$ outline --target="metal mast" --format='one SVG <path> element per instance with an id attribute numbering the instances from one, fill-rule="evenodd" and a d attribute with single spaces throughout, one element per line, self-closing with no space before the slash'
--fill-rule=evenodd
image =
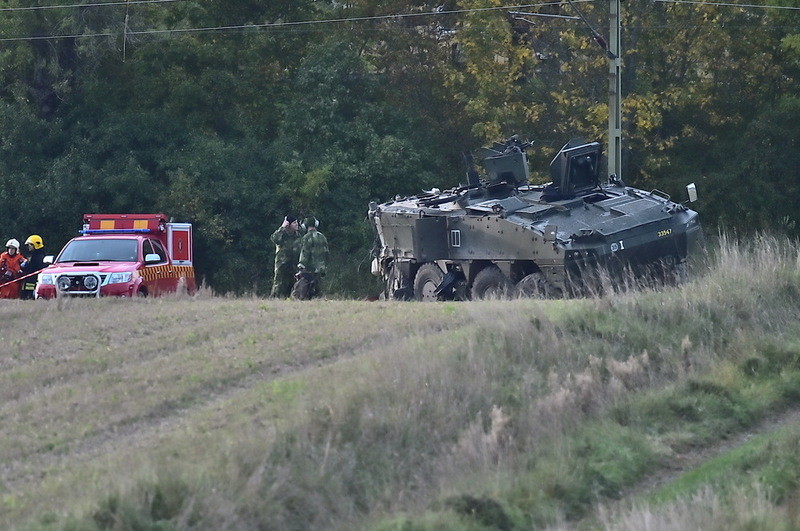
<path id="1" fill-rule="evenodd" d="M 621 124 L 622 120 L 621 101 L 621 57 L 620 36 L 621 30 L 620 13 L 621 0 L 610 0 L 610 8 L 609 63 L 609 108 L 608 131 L 609 144 L 608 151 L 608 176 L 614 175 L 621 180 L 622 160 L 622 141 Z"/>
<path id="2" fill-rule="evenodd" d="M 510 15 L 516 19 L 525 21 L 531 24 L 536 24 L 523 16 L 539 16 L 572 19 L 579 19 L 584 23 L 594 41 L 604 50 L 609 60 L 609 91 L 608 144 L 608 177 L 615 176 L 618 180 L 622 181 L 622 139 L 621 126 L 622 120 L 621 99 L 621 37 L 621 0 L 610 0 L 609 31 L 609 43 L 600 35 L 583 15 L 572 0 L 566 0 L 579 16 L 578 17 L 513 11 L 509 11 Z"/>

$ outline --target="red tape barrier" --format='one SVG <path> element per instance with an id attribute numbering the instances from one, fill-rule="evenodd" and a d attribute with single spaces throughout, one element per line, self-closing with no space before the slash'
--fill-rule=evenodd
<path id="1" fill-rule="evenodd" d="M 0 284 L 0 289 L 4 286 L 18 282 L 32 276 L 37 275 L 41 272 L 39 271 L 35 271 L 37 272 L 30 273 L 21 277 L 19 277 L 13 280 Z"/>

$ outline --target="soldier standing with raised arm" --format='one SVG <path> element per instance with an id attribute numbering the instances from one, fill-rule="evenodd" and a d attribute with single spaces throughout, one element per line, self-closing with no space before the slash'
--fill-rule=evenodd
<path id="1" fill-rule="evenodd" d="M 272 297 L 286 298 L 290 295 L 295 279 L 294 275 L 298 261 L 301 234 L 299 230 L 299 225 L 295 217 L 287 215 L 280 226 L 271 236 L 271 240 L 276 246 L 276 252 L 273 284 L 271 292 Z"/>
<path id="2" fill-rule="evenodd" d="M 303 293 L 299 286 L 300 282 L 295 285 L 292 297 L 304 299 L 322 295 L 322 279 L 327 271 L 327 263 L 329 252 L 327 238 L 317 230 L 319 222 L 314 216 L 305 217 L 302 225 L 308 232 L 301 238 L 300 254 L 298 267 L 300 275 L 306 274 L 310 276 L 308 280 L 307 292 Z"/>

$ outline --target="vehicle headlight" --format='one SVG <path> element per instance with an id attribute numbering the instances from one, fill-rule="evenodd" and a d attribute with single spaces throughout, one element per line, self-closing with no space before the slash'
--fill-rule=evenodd
<path id="1" fill-rule="evenodd" d="M 68 276 L 63 275 L 59 277 L 58 276 L 57 282 L 59 290 L 64 291 L 68 291 L 71 286 L 71 280 Z"/>
<path id="2" fill-rule="evenodd" d="M 48 285 L 54 285 L 54 276 L 51 274 L 40 274 L 38 280 L 39 284 Z"/>
<path id="3" fill-rule="evenodd" d="M 96 289 L 98 285 L 98 278 L 93 275 L 88 275 L 84 277 L 83 282 L 84 286 L 89 290 L 92 291 Z"/>
<path id="4" fill-rule="evenodd" d="M 113 273 L 109 276 L 108 284 L 121 283 L 126 283 L 132 281 L 132 272 L 119 272 Z"/>

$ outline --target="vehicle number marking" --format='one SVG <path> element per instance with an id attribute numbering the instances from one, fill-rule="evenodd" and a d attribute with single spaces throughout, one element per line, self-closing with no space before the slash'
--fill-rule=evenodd
<path id="1" fill-rule="evenodd" d="M 624 244 L 624 240 L 620 240 L 617 242 L 612 243 L 610 247 L 612 252 L 616 252 L 621 250 L 625 250 Z"/>
<path id="2" fill-rule="evenodd" d="M 672 229 L 664 229 L 666 230 L 662 230 L 658 231 L 658 237 L 663 237 L 671 235 L 672 231 Z"/>

